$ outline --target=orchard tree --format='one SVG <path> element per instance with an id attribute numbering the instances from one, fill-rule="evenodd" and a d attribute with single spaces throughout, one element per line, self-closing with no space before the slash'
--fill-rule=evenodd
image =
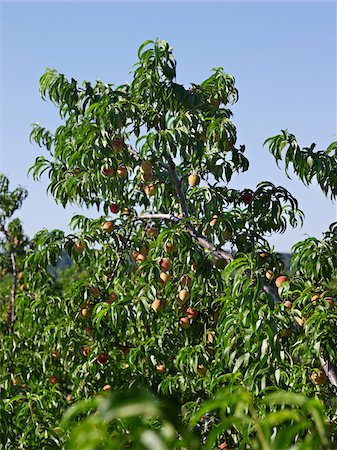
<path id="1" fill-rule="evenodd" d="M 18 218 L 10 220 L 15 212 L 20 208 L 27 195 L 27 191 L 23 188 L 19 187 L 13 191 L 9 191 L 9 181 L 4 175 L 0 174 L 0 229 L 1 233 L 0 238 L 0 276 L 3 281 L 6 277 L 6 288 L 10 287 L 10 294 L 7 288 L 2 289 L 1 294 L 2 298 L 0 300 L 1 313 L 5 315 L 9 331 L 13 332 L 15 317 L 15 303 L 18 285 L 20 290 L 24 290 L 25 286 L 23 282 L 23 259 L 28 241 L 23 232 L 22 224 Z"/>
<path id="2" fill-rule="evenodd" d="M 35 123 L 30 139 L 48 151 L 48 156 L 39 156 L 31 170 L 35 179 L 48 172 L 50 193 L 64 208 L 69 204 L 97 208 L 98 214 L 93 218 L 77 215 L 72 220 L 73 234 L 43 230 L 35 236 L 37 248 L 26 259 L 25 273 L 33 290 L 32 297 L 41 304 L 48 301 L 45 295 L 47 274 L 45 268 L 66 249 L 78 268 L 76 279 L 58 294 L 50 293 L 65 319 L 53 324 L 53 344 L 61 356 L 64 385 L 55 384 L 55 391 L 74 400 L 105 391 L 117 391 L 141 382 L 162 398 L 171 398 L 177 402 L 184 420 L 195 417 L 201 402 L 218 396 L 223 388 L 234 394 L 240 388 L 250 391 L 258 412 L 263 419 L 269 411 L 278 412 L 281 402 L 265 403 L 266 394 L 284 390 L 318 398 L 324 403 L 331 426 L 328 445 L 335 445 L 334 417 L 337 380 L 332 361 L 336 360 L 335 339 L 337 328 L 334 302 L 337 261 L 336 227 L 333 223 L 321 240 L 310 238 L 295 246 L 290 274 L 265 238 L 272 233 L 283 233 L 287 226 L 302 224 L 303 216 L 296 199 L 284 188 L 263 180 L 255 189 L 236 190 L 229 186 L 233 175 L 249 169 L 244 145 L 239 145 L 230 107 L 239 98 L 234 78 L 217 67 L 206 81 L 186 87 L 176 82 L 176 62 L 168 43 L 158 40 L 145 42 L 140 48 L 130 83 L 118 86 L 97 81 L 95 85 L 85 80 L 81 85 L 50 69 L 40 78 L 41 98 L 51 101 L 58 108 L 62 122 L 54 133 Z M 286 149 L 285 162 L 307 185 L 316 179 L 324 193 L 334 198 L 336 193 L 336 143 L 325 151 L 315 152 L 313 147 L 301 149 L 294 136 L 285 131 L 266 141 L 277 162 L 283 159 L 282 150 Z M 225 417 L 233 409 L 219 410 L 209 404 L 200 434 L 212 433 L 212 442 L 226 441 L 231 448 L 246 448 L 259 431 L 253 427 L 243 428 L 236 422 L 226 422 Z M 305 432 L 299 427 L 288 443 L 305 441 Z"/>

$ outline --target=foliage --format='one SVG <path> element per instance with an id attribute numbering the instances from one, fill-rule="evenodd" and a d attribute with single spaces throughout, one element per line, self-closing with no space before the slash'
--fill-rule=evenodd
<path id="1" fill-rule="evenodd" d="M 0 356 L 1 422 L 4 426 L 1 441 L 4 448 L 114 448 L 122 442 L 125 448 L 214 448 L 225 440 L 231 448 L 336 448 L 335 415 L 337 378 L 330 363 L 336 360 L 335 340 L 336 330 L 336 227 L 333 223 L 321 240 L 310 238 L 295 245 L 291 270 L 287 273 L 282 258 L 268 245 L 268 235 L 301 223 L 304 218 L 297 201 L 285 188 L 262 180 L 255 189 L 237 190 L 229 187 L 233 174 L 249 170 L 244 145 L 238 145 L 230 107 L 238 98 L 234 78 L 218 67 L 206 81 L 186 87 L 176 83 L 176 62 L 166 41 L 147 41 L 140 47 L 131 82 L 117 87 L 98 81 L 94 85 L 86 81 L 81 85 L 49 68 L 39 81 L 42 98 L 55 104 L 60 113 L 61 125 L 52 133 L 36 123 L 30 138 L 47 151 L 48 157 L 39 156 L 30 170 L 36 180 L 46 172 L 51 193 L 59 204 L 97 205 L 97 217 L 73 216 L 71 235 L 59 230 L 40 230 L 31 242 L 25 238 L 19 221 L 8 222 L 13 210 L 21 205 L 24 195 L 8 194 L 8 183 L 3 178 L 1 198 L 11 198 L 2 218 L 4 239 L 1 256 L 7 265 L 6 283 L 11 283 L 11 304 L 15 306 L 15 320 L 3 317 L 0 328 L 4 351 Z M 334 194 L 333 182 L 321 176 L 318 164 L 308 165 L 306 183 L 316 177 L 325 194 Z M 308 162 L 297 149 L 285 157 L 302 175 Z M 51 269 L 66 252 L 74 265 L 56 276 Z M 284 142 L 276 137 L 267 141 L 279 161 Z M 7 235 L 13 227 L 20 236 L 20 246 L 13 245 Z M 330 147 L 327 162 L 334 171 L 336 163 Z M 22 274 L 19 281 L 13 258 Z M 128 390 L 140 384 L 141 392 Z"/>

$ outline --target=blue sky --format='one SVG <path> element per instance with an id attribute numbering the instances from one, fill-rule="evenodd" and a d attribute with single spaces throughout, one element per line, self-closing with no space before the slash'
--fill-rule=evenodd
<path id="1" fill-rule="evenodd" d="M 276 166 L 272 157 L 262 146 L 264 140 L 286 128 L 296 135 L 302 147 L 315 142 L 318 149 L 323 149 L 335 139 L 336 126 L 336 6 L 334 2 L 190 2 L 81 2 L 0 2 L 1 53 L 0 170 L 10 178 L 13 187 L 20 183 L 28 188 L 29 196 L 20 214 L 29 235 L 44 227 L 65 229 L 73 214 L 79 212 L 79 208 L 70 208 L 65 211 L 46 195 L 47 179 L 37 184 L 26 173 L 36 157 L 45 151 L 29 143 L 31 124 L 35 121 L 53 129 L 60 124 L 55 107 L 39 99 L 38 80 L 48 66 L 55 68 L 69 77 L 94 81 L 98 79 L 118 84 L 130 80 L 130 71 L 136 60 L 137 49 L 144 40 L 158 38 L 167 40 L 173 48 L 177 63 L 178 81 L 182 83 L 199 82 L 209 76 L 212 67 L 224 66 L 225 71 L 235 76 L 240 97 L 233 109 L 239 144 L 245 144 L 251 165 L 249 172 L 234 179 L 230 186 L 238 188 L 255 187 L 258 182 L 268 180 L 278 185 L 283 185 L 295 195 L 306 215 L 304 227 L 270 238 L 278 251 L 288 251 L 293 244 L 309 235 L 320 237 L 330 223 L 337 220 L 336 204 L 324 198 L 317 187 L 304 188 L 295 177 L 290 181 Z"/>

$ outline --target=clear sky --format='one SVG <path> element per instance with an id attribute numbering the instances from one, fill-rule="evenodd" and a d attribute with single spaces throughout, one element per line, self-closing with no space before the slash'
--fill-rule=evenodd
<path id="1" fill-rule="evenodd" d="M 78 208 L 70 208 L 65 211 L 46 195 L 47 178 L 38 183 L 26 174 L 36 157 L 45 151 L 29 143 L 30 124 L 37 122 L 54 130 L 60 123 L 55 107 L 39 99 L 38 82 L 47 67 L 55 68 L 69 77 L 93 81 L 97 79 L 116 84 L 130 80 L 130 71 L 137 58 L 137 49 L 144 40 L 158 38 L 167 40 L 173 48 L 177 61 L 178 83 L 200 82 L 210 75 L 212 67 L 224 66 L 225 71 L 235 76 L 240 96 L 238 104 L 233 107 L 234 121 L 238 130 L 238 144 L 245 144 L 251 165 L 249 172 L 233 179 L 231 186 L 236 188 L 255 187 L 258 182 L 268 180 L 278 185 L 283 185 L 295 195 L 306 215 L 304 227 L 270 238 L 278 251 L 289 251 L 293 244 L 309 235 L 319 237 L 330 223 L 337 220 L 336 204 L 324 198 L 317 187 L 304 188 L 295 176 L 290 182 L 276 166 L 272 157 L 262 145 L 264 140 L 286 128 L 297 136 L 301 146 L 308 146 L 314 141 L 319 149 L 325 149 L 336 137 L 336 4 L 332 2 L 274 2 L 219 2 L 141 2 L 137 1 L 113 2 L 0 2 L 1 62 L 0 170 L 10 178 L 13 189 L 18 183 L 28 188 L 29 196 L 20 214 L 26 231 L 30 236 L 43 227 L 65 229 L 73 214 L 80 212 Z"/>

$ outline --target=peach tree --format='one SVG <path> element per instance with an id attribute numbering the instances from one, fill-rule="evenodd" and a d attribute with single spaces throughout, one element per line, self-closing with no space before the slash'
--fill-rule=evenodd
<path id="1" fill-rule="evenodd" d="M 234 78 L 217 67 L 206 81 L 185 87 L 176 81 L 176 62 L 168 43 L 158 40 L 146 42 L 140 47 L 131 82 L 118 86 L 100 81 L 80 83 L 48 68 L 40 81 L 41 97 L 56 105 L 62 123 L 52 132 L 35 123 L 30 139 L 46 150 L 47 155 L 38 157 L 30 170 L 36 180 L 47 172 L 50 192 L 63 207 L 73 204 L 97 209 L 95 216 L 77 215 L 71 220 L 72 233 L 43 230 L 35 236 L 36 247 L 26 258 L 24 273 L 31 290 L 26 295 L 37 308 L 52 308 L 56 319 L 43 331 L 51 353 L 56 352 L 52 375 L 42 364 L 41 373 L 55 377 L 53 387 L 55 395 L 72 401 L 104 391 L 117 391 L 141 383 L 163 398 L 169 398 L 177 402 L 184 420 L 194 417 L 202 402 L 213 398 L 224 388 L 234 391 L 240 387 L 250 392 L 262 418 L 274 407 L 263 402 L 267 394 L 285 390 L 317 398 L 324 403 L 330 425 L 330 447 L 335 441 L 333 426 L 335 419 L 337 379 L 333 364 L 335 359 L 336 312 L 334 306 L 336 267 L 336 227 L 333 223 L 321 240 L 310 238 L 294 246 L 291 270 L 287 271 L 283 261 L 268 243 L 267 237 L 302 223 L 303 215 L 296 200 L 285 188 L 264 180 L 253 189 L 238 190 L 230 187 L 233 175 L 250 169 L 244 145 L 239 144 L 230 106 L 239 100 Z M 277 162 L 284 160 L 306 185 L 316 180 L 326 195 L 336 195 L 336 143 L 323 151 L 315 151 L 314 147 L 301 149 L 293 135 L 284 132 L 265 141 Z M 216 439 L 223 439 L 236 448 L 246 448 L 256 429 L 244 430 L 237 423 L 218 425 L 227 413 L 210 407 L 199 430 L 204 435 L 215 429 Z M 66 250 L 75 263 L 71 280 L 58 287 L 46 269 Z M 293 442 L 306 438 L 300 426 L 293 434 Z"/>

